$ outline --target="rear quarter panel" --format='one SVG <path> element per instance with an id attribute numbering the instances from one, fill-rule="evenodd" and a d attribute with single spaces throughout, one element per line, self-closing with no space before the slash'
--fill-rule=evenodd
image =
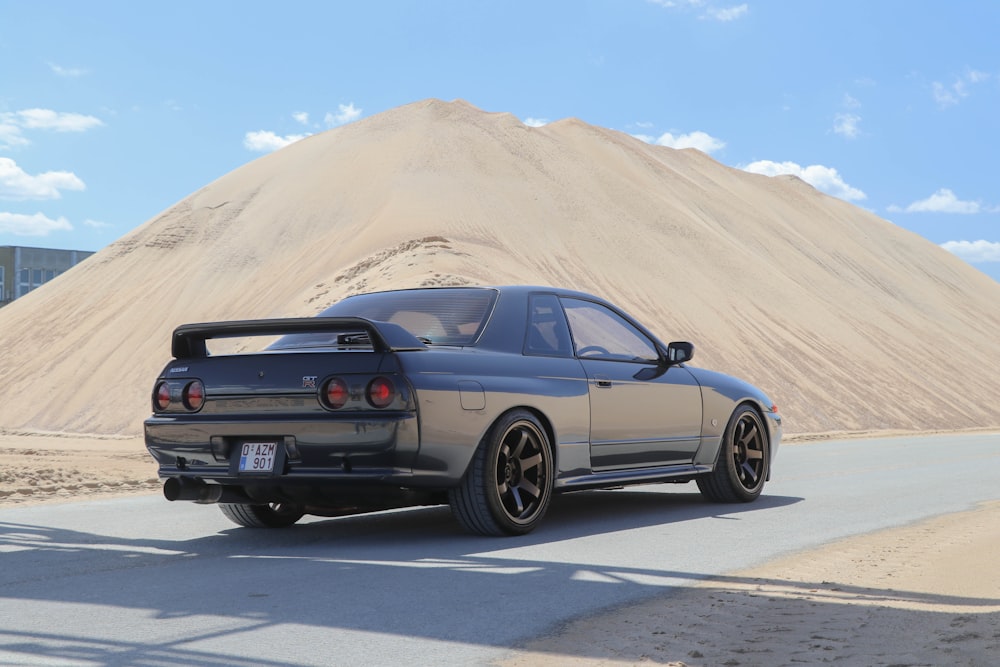
<path id="1" fill-rule="evenodd" d="M 535 413 L 550 432 L 558 474 L 576 473 L 589 469 L 589 397 L 587 380 L 580 363 L 575 359 L 536 357 L 471 349 L 461 350 L 440 349 L 398 354 L 399 363 L 415 392 L 420 428 L 420 448 L 415 469 L 441 476 L 441 480 L 454 480 L 461 477 L 491 425 L 503 414 L 515 408 L 525 408 Z"/>

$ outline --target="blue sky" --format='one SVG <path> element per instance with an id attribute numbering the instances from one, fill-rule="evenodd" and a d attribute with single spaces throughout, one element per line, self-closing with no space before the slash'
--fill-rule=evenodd
<path id="1" fill-rule="evenodd" d="M 1000 2 L 869 0 L 638 0 L 520 1 L 426 0 L 410 2 L 100 1 L 0 0 L 0 244 L 98 250 L 214 179 L 290 141 L 425 98 L 463 99 L 487 111 L 509 111 L 529 125 L 573 117 L 669 146 L 699 148 L 726 165 L 770 174 L 795 173 L 826 193 L 845 199 L 945 247 L 1000 281 Z"/>

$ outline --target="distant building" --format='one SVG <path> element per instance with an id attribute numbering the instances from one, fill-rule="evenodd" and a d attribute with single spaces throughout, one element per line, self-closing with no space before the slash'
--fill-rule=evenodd
<path id="1" fill-rule="evenodd" d="M 94 253 L 90 251 L 62 250 L 13 246 L 0 246 L 0 307 L 22 296 L 66 271 Z"/>

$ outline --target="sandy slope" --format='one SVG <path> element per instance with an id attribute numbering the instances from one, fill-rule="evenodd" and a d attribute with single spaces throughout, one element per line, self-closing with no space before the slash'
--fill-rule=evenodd
<path id="1" fill-rule="evenodd" d="M 617 301 L 667 339 L 695 341 L 697 364 L 740 375 L 767 390 L 782 409 L 789 431 L 968 428 L 1000 425 L 1000 375 L 992 371 L 1000 362 L 1000 285 L 936 246 L 859 208 L 822 194 L 795 178 L 768 178 L 725 167 L 702 153 L 647 145 L 629 136 L 569 119 L 530 129 L 508 114 L 488 114 L 462 102 L 426 100 L 313 136 L 239 168 L 207 185 L 53 282 L 0 310 L 0 428 L 138 435 L 154 377 L 167 359 L 170 330 L 181 322 L 312 314 L 346 294 L 363 290 L 420 285 L 529 283 L 561 285 L 593 292 Z"/>

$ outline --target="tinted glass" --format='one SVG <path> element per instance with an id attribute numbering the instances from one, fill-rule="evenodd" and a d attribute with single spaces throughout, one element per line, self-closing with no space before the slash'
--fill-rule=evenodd
<path id="1" fill-rule="evenodd" d="M 481 288 L 439 288 L 422 290 L 406 290 L 358 295 L 346 298 L 322 312 L 320 316 L 328 317 L 349 316 L 398 324 L 420 339 L 433 344 L 456 345 L 468 345 L 475 341 L 485 326 L 497 295 L 496 290 Z"/>
<path id="2" fill-rule="evenodd" d="M 658 354 L 652 341 L 625 319 L 613 311 L 600 304 L 576 299 L 567 298 L 562 300 L 571 331 L 576 355 L 582 358 L 627 361 L 654 361 L 658 359 Z"/>
<path id="3" fill-rule="evenodd" d="M 530 298 L 528 326 L 524 350 L 525 354 L 568 357 L 573 355 L 571 342 L 566 320 L 558 299 L 555 295 L 535 295 Z"/>

